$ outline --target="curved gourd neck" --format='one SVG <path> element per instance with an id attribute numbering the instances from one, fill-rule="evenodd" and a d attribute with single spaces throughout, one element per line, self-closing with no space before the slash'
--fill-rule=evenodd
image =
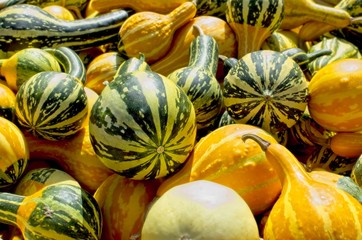
<path id="1" fill-rule="evenodd" d="M 197 29 L 199 35 L 193 40 L 190 46 L 190 55 L 189 62 L 188 66 L 193 67 L 201 67 L 209 70 L 212 74 L 216 74 L 219 55 L 218 47 L 216 40 L 212 37 L 204 34 L 201 28 L 197 25 L 193 25 L 194 28 Z"/>
<path id="2" fill-rule="evenodd" d="M 258 144 L 266 154 L 266 157 L 277 173 L 282 184 L 285 185 L 291 182 L 302 182 L 309 181 L 310 177 L 302 165 L 295 157 L 287 148 L 280 144 L 275 143 L 271 143 L 253 134 L 246 134 L 241 138 L 244 140 L 251 139 L 257 142 Z"/>
<path id="3" fill-rule="evenodd" d="M 5 224 L 17 226 L 17 216 L 18 210 L 20 206 L 25 198 L 25 196 L 18 195 L 10 193 L 9 193 L 4 192 L 0 193 L 0 222 Z"/>

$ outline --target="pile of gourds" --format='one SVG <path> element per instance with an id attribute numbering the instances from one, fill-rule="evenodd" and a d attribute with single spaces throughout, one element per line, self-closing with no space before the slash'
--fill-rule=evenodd
<path id="1" fill-rule="evenodd" d="M 362 87 L 361 0 L 324 0 L 316 2 L 309 0 L 193 0 L 118 1 L 104 0 L 26 1 L 6 0 L 0 3 L 0 229 L 2 239 L 100 239 L 104 240 L 135 239 L 149 240 L 174 239 L 362 239 Z"/>

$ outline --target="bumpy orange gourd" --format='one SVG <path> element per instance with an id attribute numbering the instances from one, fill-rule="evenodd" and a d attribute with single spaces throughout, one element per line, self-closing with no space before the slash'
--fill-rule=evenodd
<path id="1" fill-rule="evenodd" d="M 277 201 L 273 206 L 269 215 L 264 229 L 263 236 L 265 240 L 272 239 L 317 239 L 321 240 L 328 239 L 362 239 L 362 206 L 356 199 L 346 192 L 330 184 L 314 180 L 306 171 L 302 165 L 288 149 L 282 145 L 269 142 L 253 134 L 242 136 L 246 142 L 255 141 L 262 147 L 265 152 L 268 159 L 278 173 L 280 179 L 282 183 L 282 191 L 280 196 Z"/>
<path id="2" fill-rule="evenodd" d="M 326 129 L 336 132 L 354 132 L 362 130 L 362 74 L 362 59 L 350 58 L 346 59 L 340 59 L 328 64 L 318 71 L 312 78 L 308 86 L 309 94 L 308 108 L 311 116 L 316 122 Z"/>
<path id="3" fill-rule="evenodd" d="M 158 190 L 158 195 L 160 196 L 169 189 L 177 185 L 188 182 L 198 180 L 207 180 L 222 184 L 231 188 L 240 194 L 250 207 L 254 214 L 259 214 L 271 207 L 274 203 L 279 195 L 281 189 L 281 185 L 277 174 L 271 166 L 260 147 L 256 144 L 251 142 L 244 143 L 241 138 L 244 134 L 251 133 L 261 136 L 272 142 L 277 142 L 272 136 L 260 128 L 251 125 L 241 124 L 231 124 L 216 129 L 201 139 L 196 145 L 192 154 L 187 160 L 186 165 L 178 172 L 164 181 L 160 186 Z"/>
<path id="4" fill-rule="evenodd" d="M 190 48 L 191 42 L 199 35 L 197 29 L 193 26 L 198 26 L 203 32 L 206 35 L 212 36 L 218 44 L 219 54 L 228 57 L 237 57 L 237 43 L 235 35 L 233 31 L 225 20 L 212 16 L 197 16 L 178 29 L 175 33 L 170 50 L 160 59 L 151 65 L 152 70 L 157 72 L 166 76 L 177 69 L 187 66 L 189 62 L 190 52 L 186 50 Z"/>
<path id="5" fill-rule="evenodd" d="M 115 173 L 111 175 L 102 183 L 94 194 L 94 196 L 101 209 L 103 217 L 103 223 L 102 240 L 138 239 L 141 233 L 141 229 L 143 224 L 144 218 L 149 206 L 156 195 L 156 192 L 160 182 L 159 180 L 152 180 L 146 181 L 129 179 Z"/>
<path id="6" fill-rule="evenodd" d="M 161 14 L 150 11 L 138 12 L 128 17 L 122 25 L 119 32 L 120 40 L 118 46 L 119 52 L 125 52 L 128 57 L 138 57 L 140 53 L 144 54 L 147 62 L 150 64 L 164 56 L 169 50 L 171 46 L 175 31 L 194 17 L 196 14 L 197 9 L 195 4 L 191 2 L 185 2 L 169 13 L 165 14 Z"/>

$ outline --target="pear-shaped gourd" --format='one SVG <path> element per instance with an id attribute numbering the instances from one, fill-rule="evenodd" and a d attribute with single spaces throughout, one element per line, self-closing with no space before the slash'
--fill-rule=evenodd
<path id="1" fill-rule="evenodd" d="M 362 239 L 362 205 L 353 196 L 341 189 L 339 189 L 335 186 L 315 180 L 307 173 L 302 165 L 289 150 L 280 144 L 270 143 L 257 136 L 251 134 L 243 136 L 244 141 L 256 141 L 264 150 L 268 159 L 278 173 L 279 177 L 282 182 L 282 191 L 279 198 L 272 208 L 266 223 L 263 236 L 265 240 L 272 239 L 317 239 L 321 240 L 326 239 Z"/>
<path id="2" fill-rule="evenodd" d="M 78 186 L 67 184 L 55 184 L 47 186 L 31 195 L 27 196 L 4 192 L 0 192 L 0 222 L 7 224 L 14 225 L 18 227 L 22 233 L 25 240 L 40 239 L 83 239 L 96 240 L 100 238 L 102 226 L 102 216 L 98 205 L 94 197 Z"/>
<path id="3" fill-rule="evenodd" d="M 238 58 L 240 58 L 246 54 L 256 50 L 260 50 L 262 45 L 266 38 L 270 36 L 275 31 L 278 29 L 284 16 L 284 0 L 258 0 L 254 1 L 248 0 L 228 0 L 226 3 L 226 20 L 234 31 L 238 42 Z"/>
<path id="4" fill-rule="evenodd" d="M 197 129 L 201 129 L 206 128 L 214 123 L 220 112 L 222 107 L 222 93 L 221 88 L 215 76 L 218 64 L 218 58 L 219 52 L 218 45 L 215 39 L 211 36 L 204 34 L 201 28 L 196 25 L 194 25 L 199 31 L 199 35 L 191 42 L 190 49 L 190 54 L 189 65 L 178 69 L 169 74 L 168 78 L 174 82 L 183 89 L 193 104 L 196 114 Z"/>
<path id="5" fill-rule="evenodd" d="M 190 2 L 185 2 L 167 14 L 161 14 L 150 11 L 139 12 L 132 15 L 124 21 L 119 31 L 120 41 L 118 45 L 119 52 L 125 52 L 128 57 L 137 57 L 141 51 L 150 63 L 154 62 L 164 56 L 170 48 L 175 31 L 194 17 L 196 13 L 196 7 L 194 3 Z"/>

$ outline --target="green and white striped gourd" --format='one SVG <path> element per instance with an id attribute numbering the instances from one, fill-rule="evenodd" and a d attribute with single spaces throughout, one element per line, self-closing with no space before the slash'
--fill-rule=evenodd
<path id="1" fill-rule="evenodd" d="M 82 129 L 84 120 L 86 119 L 88 112 L 88 102 L 86 93 L 81 82 L 70 75 L 62 72 L 46 71 L 34 75 L 20 87 L 16 95 L 15 110 L 18 121 L 21 126 L 35 136 L 50 140 L 59 140 L 69 138 Z"/>
<path id="2" fill-rule="evenodd" d="M 218 44 L 214 38 L 203 33 L 202 29 L 195 25 L 194 26 L 198 29 L 199 35 L 191 42 L 189 50 L 190 54 L 189 62 L 188 66 L 178 69 L 170 73 L 167 77 L 178 85 L 187 95 L 193 104 L 196 114 L 197 129 L 207 128 L 214 123 L 217 119 L 223 105 L 221 88 L 219 83 L 215 76 L 217 70 L 219 54 L 218 48 Z"/>
<path id="3" fill-rule="evenodd" d="M 194 146 L 196 137 L 196 115 L 192 103 L 180 87 L 167 78 L 153 71 L 141 70 L 121 74 L 104 88 L 92 108 L 90 116 L 89 129 L 92 146 L 99 159 L 109 168 L 121 175 L 135 180 L 161 178 L 177 171 L 187 158 Z"/>
<path id="4" fill-rule="evenodd" d="M 357 160 L 352 169 L 350 176 L 356 184 L 360 186 L 362 189 L 362 154 Z"/>
<path id="5" fill-rule="evenodd" d="M 146 70 L 151 71 L 151 68 L 145 60 L 145 57 L 141 52 L 139 58 L 133 57 L 130 58 L 121 63 L 116 72 L 114 76 L 114 79 L 121 77 L 119 76 L 125 73 L 128 73 L 139 70 Z"/>
<path id="6" fill-rule="evenodd" d="M 92 18 L 79 19 L 71 21 L 62 20 L 52 15 L 36 5 L 26 4 L 16 4 L 5 8 L 0 11 L 0 52 L 10 54 L 29 47 L 42 48 L 55 48 L 63 46 L 72 48 L 73 50 L 77 51 L 96 46 L 100 46 L 106 44 L 117 44 L 119 28 L 130 15 L 128 11 L 121 9 L 117 10 Z"/>
<path id="7" fill-rule="evenodd" d="M 242 57 L 246 54 L 255 51 L 260 50 L 263 43 L 269 36 L 279 28 L 284 17 L 284 0 L 227 0 L 226 5 L 226 20 L 234 31 L 238 44 L 238 58 Z"/>
<path id="8" fill-rule="evenodd" d="M 354 166 L 357 161 L 357 158 L 349 158 L 336 155 L 330 148 L 329 146 L 319 146 L 309 156 L 306 161 L 306 168 L 310 171 L 316 169 L 323 169 L 327 171 L 346 176 L 349 176 Z"/>
<path id="9" fill-rule="evenodd" d="M 332 51 L 331 54 L 319 57 L 320 58 L 315 59 L 308 64 L 307 67 L 312 76 L 319 70 L 325 66 L 329 63 L 333 62 L 339 59 L 354 58 L 362 58 L 362 56 L 357 46 L 350 42 L 342 38 L 334 37 L 328 38 L 324 37 L 321 41 L 311 46 L 308 52 L 313 53 L 324 49 Z"/>
<path id="10" fill-rule="evenodd" d="M 282 53 L 270 50 L 259 50 L 248 54 L 238 60 L 237 64 L 231 68 L 224 80 L 224 86 L 223 90 L 224 104 L 231 117 L 238 123 L 249 124 L 263 128 L 274 136 L 278 135 L 294 125 L 305 111 L 307 106 L 307 98 L 308 92 L 307 85 L 307 81 L 302 71 L 296 62 Z"/>
<path id="11" fill-rule="evenodd" d="M 96 240 L 100 239 L 103 221 L 100 209 L 96 201 L 93 196 L 78 186 L 69 184 L 55 184 L 47 186 L 31 195 L 26 196 L 5 192 L 0 192 L 0 222 L 6 224 L 17 226 L 22 233 L 25 240 L 48 239 L 68 239 L 91 240 Z"/>
<path id="12" fill-rule="evenodd" d="M 0 72 L 2 76 L 4 76 L 8 86 L 15 92 L 18 90 L 21 85 L 31 77 L 37 73 L 45 71 L 61 71 L 61 67 L 59 63 L 56 58 L 49 53 L 42 49 L 38 48 L 26 48 L 19 51 L 10 57 L 5 59 L 0 59 Z"/>

